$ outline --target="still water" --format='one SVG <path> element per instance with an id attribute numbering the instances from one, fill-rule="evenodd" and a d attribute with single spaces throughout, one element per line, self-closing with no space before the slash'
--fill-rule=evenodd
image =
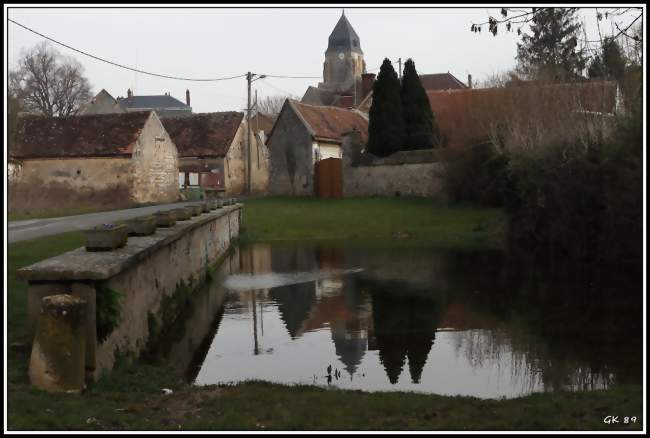
<path id="1" fill-rule="evenodd" d="M 588 274 L 562 271 L 549 274 L 544 268 L 509 262 L 500 251 L 468 252 L 393 245 L 311 244 L 273 243 L 240 247 L 224 264 L 220 272 L 205 289 L 197 293 L 158 352 L 196 385 L 238 382 L 254 379 L 290 384 L 309 384 L 368 391 L 400 390 L 452 395 L 469 395 L 484 398 L 513 397 L 541 391 L 602 389 L 617 383 L 642 383 L 642 318 L 640 277 L 624 273 Z"/>

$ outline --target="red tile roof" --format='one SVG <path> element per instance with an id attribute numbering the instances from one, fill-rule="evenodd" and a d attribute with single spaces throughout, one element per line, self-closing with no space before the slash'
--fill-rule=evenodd
<path id="1" fill-rule="evenodd" d="M 462 147 L 469 143 L 487 140 L 487 132 L 477 122 L 477 118 L 484 117 L 487 112 L 496 117 L 510 111 L 521 112 L 526 105 L 541 105 L 544 101 L 548 107 L 564 108 L 565 104 L 573 106 L 576 111 L 586 111 L 614 113 L 617 87 L 615 82 L 590 81 L 582 83 L 543 85 L 531 85 L 500 88 L 427 91 L 431 109 L 442 134 L 447 140 L 447 147 Z"/>
<path id="2" fill-rule="evenodd" d="M 459 89 L 464 89 L 468 88 L 466 85 L 450 73 L 439 73 L 437 74 L 424 74 L 419 76 L 423 87 L 426 90 L 436 90 Z"/>
<path id="3" fill-rule="evenodd" d="M 202 113 L 184 117 L 162 118 L 162 123 L 177 147 L 179 157 L 218 157 L 225 156 L 241 124 L 244 114 L 239 112 L 218 112 L 214 113 Z"/>
<path id="4" fill-rule="evenodd" d="M 339 143 L 342 141 L 342 135 L 347 132 L 354 130 L 360 131 L 363 143 L 367 143 L 368 137 L 368 120 L 358 112 L 342 108 L 335 107 L 317 106 L 305 104 L 293 100 L 289 101 L 305 122 L 315 138 L 320 139 L 329 140 Z"/>
<path id="5" fill-rule="evenodd" d="M 147 112 L 132 112 L 134 113 L 90 115 L 66 117 L 24 116 L 19 118 L 15 142 L 9 150 L 9 156 L 16 158 L 76 157 L 91 156 L 109 156 L 130 155 L 144 125 L 151 113 Z"/>

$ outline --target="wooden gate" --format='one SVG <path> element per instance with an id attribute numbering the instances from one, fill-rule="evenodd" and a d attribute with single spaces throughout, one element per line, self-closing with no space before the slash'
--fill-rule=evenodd
<path id="1" fill-rule="evenodd" d="M 342 160 L 338 158 L 328 158 L 326 159 L 320 160 L 315 163 L 315 186 L 316 196 L 323 198 L 342 198 L 343 194 L 342 185 L 343 187 L 342 170 Z"/>

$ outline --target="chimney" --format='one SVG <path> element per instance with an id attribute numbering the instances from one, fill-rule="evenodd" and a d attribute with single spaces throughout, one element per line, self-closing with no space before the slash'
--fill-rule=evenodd
<path id="1" fill-rule="evenodd" d="M 127 98 L 131 98 L 132 96 L 132 92 L 130 88 L 127 91 Z"/>
<path id="2" fill-rule="evenodd" d="M 186 105 L 189 106 L 190 106 L 190 92 L 188 88 L 186 91 Z"/>
<path id="3" fill-rule="evenodd" d="M 468 74 L 468 88 L 472 88 L 472 75 L 470 74 Z"/>
<path id="4" fill-rule="evenodd" d="M 341 95 L 339 101 L 339 105 L 340 107 L 348 109 L 353 107 L 353 96 L 351 95 Z"/>
<path id="5" fill-rule="evenodd" d="M 366 73 L 362 74 L 362 100 L 367 96 L 372 89 L 373 84 L 376 76 L 374 73 Z"/>

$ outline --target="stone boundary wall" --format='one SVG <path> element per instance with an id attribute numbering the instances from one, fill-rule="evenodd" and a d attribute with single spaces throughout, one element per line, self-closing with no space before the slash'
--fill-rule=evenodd
<path id="1" fill-rule="evenodd" d="M 409 164 L 382 164 L 362 165 L 354 167 L 344 167 L 343 174 L 343 191 L 344 197 L 364 196 L 418 196 L 439 199 L 444 198 L 443 178 L 444 166 L 440 163 L 411 163 Z"/>
<path id="2" fill-rule="evenodd" d="M 432 149 L 426 150 L 401 151 L 384 158 L 362 153 L 362 146 L 359 132 L 353 131 L 344 135 L 342 144 L 343 152 L 343 193 L 345 197 L 362 196 L 415 196 L 428 197 L 438 200 L 445 200 L 444 184 L 445 166 L 440 156 L 441 151 Z"/>
<path id="3" fill-rule="evenodd" d="M 88 303 L 86 362 L 87 379 L 98 379 L 102 371 L 112 370 L 117 353 L 131 357 L 138 357 L 146 347 L 152 320 L 161 323 L 165 312 L 164 303 L 179 294 L 193 290 L 205 281 L 208 270 L 224 257 L 232 242 L 238 237 L 241 223 L 242 205 L 227 206 L 178 223 L 172 228 L 157 228 L 155 234 L 148 236 L 130 236 L 126 246 L 109 252 L 88 252 L 82 247 L 18 270 L 18 277 L 28 281 L 28 311 L 31 323 L 35 322 L 40 306 L 40 301 L 44 296 L 66 293 L 85 299 Z M 103 342 L 97 340 L 96 306 L 97 295 L 111 289 L 121 295 L 121 313 L 119 323 Z"/>

